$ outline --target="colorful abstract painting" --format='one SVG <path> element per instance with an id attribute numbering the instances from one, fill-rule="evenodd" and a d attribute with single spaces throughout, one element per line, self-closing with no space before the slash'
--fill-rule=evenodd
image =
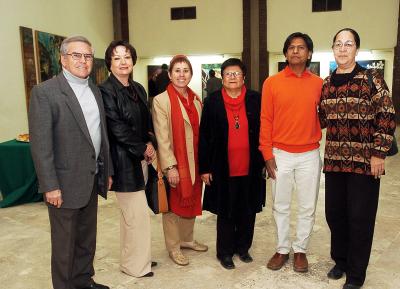
<path id="1" fill-rule="evenodd" d="M 104 59 L 96 58 L 94 58 L 93 66 L 92 71 L 90 75 L 90 79 L 97 85 L 102 83 L 103 82 L 108 78 L 109 74 L 109 72 L 106 66 L 105 61 Z"/>
<path id="2" fill-rule="evenodd" d="M 39 83 L 56 76 L 62 69 L 60 61 L 60 48 L 61 44 L 65 37 L 39 31 L 36 31 L 36 43 L 37 55 L 39 67 Z"/>
<path id="3" fill-rule="evenodd" d="M 29 100 L 31 91 L 33 86 L 37 84 L 36 69 L 34 50 L 33 30 L 30 28 L 20 26 L 20 35 L 21 43 L 22 59 L 24 75 L 25 90 L 26 102 L 26 106 L 29 110 Z"/>
<path id="4" fill-rule="evenodd" d="M 382 77 L 384 77 L 385 61 L 386 60 L 360 60 L 356 62 L 363 67 L 369 69 L 375 69 L 380 73 Z M 332 73 L 337 67 L 337 65 L 335 61 L 331 61 L 329 64 L 329 74 L 333 74 Z"/>

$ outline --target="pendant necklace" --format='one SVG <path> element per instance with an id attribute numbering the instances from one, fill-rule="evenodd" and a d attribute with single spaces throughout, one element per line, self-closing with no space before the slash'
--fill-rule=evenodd
<path id="1" fill-rule="evenodd" d="M 239 118 L 239 114 L 235 115 L 234 113 L 233 117 L 234 117 L 235 124 L 234 122 L 235 129 L 239 129 L 240 127 Z"/>
<path id="2" fill-rule="evenodd" d="M 240 124 L 239 113 L 242 106 L 241 104 L 237 110 L 233 110 L 232 108 L 232 110 L 234 121 L 234 126 L 237 131 L 240 127 Z"/>

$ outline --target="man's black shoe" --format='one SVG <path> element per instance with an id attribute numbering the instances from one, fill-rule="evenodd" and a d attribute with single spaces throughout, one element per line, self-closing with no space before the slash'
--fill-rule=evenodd
<path id="1" fill-rule="evenodd" d="M 248 252 L 242 254 L 238 254 L 239 256 L 239 258 L 242 262 L 249 263 L 253 261 L 253 259 Z"/>
<path id="2" fill-rule="evenodd" d="M 111 288 L 105 285 L 100 284 L 93 282 L 92 284 L 87 287 L 81 289 L 109 289 Z"/>
<path id="3" fill-rule="evenodd" d="M 226 269 L 231 270 L 229 269 L 234 269 L 235 267 L 234 262 L 233 264 L 232 256 L 225 256 L 220 259 L 220 264 Z"/>
<path id="4" fill-rule="evenodd" d="M 343 289 L 360 289 L 361 287 L 362 286 L 351 284 L 344 284 Z"/>
<path id="5" fill-rule="evenodd" d="M 330 279 L 337 280 L 341 278 L 342 278 L 342 277 L 344 273 L 344 271 L 340 269 L 340 268 L 335 265 L 335 266 L 331 268 L 331 270 L 327 273 L 327 277 Z"/>

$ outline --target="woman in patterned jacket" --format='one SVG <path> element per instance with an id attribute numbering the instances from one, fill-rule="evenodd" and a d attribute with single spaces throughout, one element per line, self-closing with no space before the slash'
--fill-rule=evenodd
<path id="1" fill-rule="evenodd" d="M 355 61 L 360 45 L 360 38 L 357 32 L 349 28 L 344 28 L 337 32 L 333 39 L 332 49 L 338 67 L 332 74 L 325 79 L 322 90 L 320 109 L 320 115 L 321 127 L 327 127 L 324 165 L 326 198 L 325 203 L 326 219 L 331 231 L 331 256 L 336 265 L 328 272 L 328 277 L 332 279 L 340 279 L 346 272 L 346 281 L 342 289 L 358 289 L 363 285 L 371 251 L 379 195 L 380 177 L 385 173 L 385 157 L 391 145 L 395 128 L 395 113 L 388 88 L 381 74 L 376 70 L 363 68 Z"/>

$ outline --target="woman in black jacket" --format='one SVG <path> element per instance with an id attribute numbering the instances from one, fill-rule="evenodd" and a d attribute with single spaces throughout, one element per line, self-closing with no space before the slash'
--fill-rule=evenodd
<path id="1" fill-rule="evenodd" d="M 120 227 L 120 258 L 120 270 L 125 273 L 136 277 L 153 276 L 151 269 L 151 232 L 150 217 L 145 194 L 145 185 L 148 175 L 148 164 L 154 160 L 155 153 L 150 112 L 148 108 L 146 93 L 143 86 L 131 79 L 130 75 L 137 58 L 135 49 L 128 42 L 116 40 L 110 43 L 105 53 L 105 59 L 107 67 L 111 73 L 107 80 L 99 86 L 102 93 L 108 127 L 111 155 L 114 167 L 113 185 L 111 189 L 115 191 L 117 200 L 121 210 Z"/>
<path id="2" fill-rule="evenodd" d="M 265 182 L 262 176 L 264 161 L 258 148 L 259 138 L 261 98 L 259 93 L 248 89 L 243 85 L 246 72 L 245 65 L 238 59 L 232 58 L 225 61 L 221 67 L 221 73 L 223 77 L 223 88 L 207 97 L 204 104 L 200 127 L 199 152 L 199 166 L 202 179 L 206 185 L 203 204 L 203 209 L 218 215 L 217 220 L 217 257 L 224 268 L 229 269 L 235 268 L 232 258 L 237 253 L 243 262 L 251 262 L 252 258 L 248 252 L 252 243 L 256 213 L 261 211 L 265 201 Z"/>

